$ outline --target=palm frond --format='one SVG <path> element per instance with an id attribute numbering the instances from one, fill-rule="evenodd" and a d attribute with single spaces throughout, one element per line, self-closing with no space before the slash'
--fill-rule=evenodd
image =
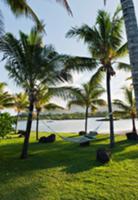
<path id="1" fill-rule="evenodd" d="M 64 59 L 65 65 L 66 70 L 74 70 L 78 72 L 83 72 L 87 70 L 92 70 L 96 68 L 98 64 L 96 60 L 88 57 L 83 57 L 75 56 L 77 57 L 69 56 L 65 56 L 65 61 Z"/>
<path id="2" fill-rule="evenodd" d="M 127 55 L 128 53 L 128 43 L 126 43 L 120 47 L 119 48 L 116 52 L 117 58 L 123 57 Z"/>
<path id="3" fill-rule="evenodd" d="M 49 103 L 43 106 L 45 107 L 42 107 L 46 110 L 53 110 L 57 109 L 64 110 L 65 108 L 56 104 L 52 103 Z"/>
<path id="4" fill-rule="evenodd" d="M 102 85 L 100 85 L 102 81 L 104 73 L 103 72 L 101 69 L 102 68 L 99 68 L 96 73 L 92 76 L 89 82 L 90 86 L 90 87 L 94 87 L 95 84 L 95 87 L 99 87 Z"/>
<path id="5" fill-rule="evenodd" d="M 83 107 L 85 107 L 85 103 L 82 101 L 78 99 L 76 100 L 72 100 L 68 102 L 67 107 L 70 109 L 72 105 L 77 105 Z"/>
<path id="6" fill-rule="evenodd" d="M 66 9 L 71 16 L 73 16 L 72 10 L 71 9 L 67 1 L 68 0 L 55 0 L 58 2 L 62 4 Z"/>
<path id="7" fill-rule="evenodd" d="M 128 111 L 129 107 L 127 104 L 122 101 L 118 99 L 114 99 L 116 100 L 113 100 L 113 104 L 117 106 L 119 108 L 124 111 Z"/>
<path id="8" fill-rule="evenodd" d="M 68 38 L 77 37 L 78 39 L 82 39 L 85 43 L 89 43 L 90 42 L 94 39 L 96 39 L 96 35 L 94 30 L 90 27 L 87 25 L 86 24 L 82 25 L 79 29 L 78 27 L 73 27 L 67 32 L 66 37 Z"/>
<path id="9" fill-rule="evenodd" d="M 117 65 L 117 67 L 119 70 L 123 70 L 127 72 L 131 72 L 131 68 L 130 64 L 124 63 L 123 62 L 119 62 Z"/>
<path id="10" fill-rule="evenodd" d="M 42 26 L 41 22 L 38 17 L 29 5 L 26 0 L 14 1 L 16 0 L 4 0 L 5 3 L 9 6 L 12 11 L 14 15 L 18 17 L 18 16 L 22 16 L 26 15 L 24 16 L 29 17 L 36 23 L 39 30 L 44 30 L 43 28 L 43 24 Z"/>

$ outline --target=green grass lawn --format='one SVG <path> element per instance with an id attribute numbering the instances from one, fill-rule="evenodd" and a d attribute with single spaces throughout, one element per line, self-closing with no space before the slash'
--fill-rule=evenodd
<path id="1" fill-rule="evenodd" d="M 52 144 L 39 144 L 35 142 L 35 137 L 31 136 L 31 143 L 29 149 L 30 157 L 26 160 L 20 160 L 19 158 L 22 146 L 23 138 L 17 138 L 2 140 L 0 142 L 0 200 L 138 200 L 138 144 L 135 142 L 128 142 L 124 136 L 116 136 L 116 145 L 113 151 L 110 163 L 103 165 L 96 161 L 96 150 L 100 147 L 108 147 L 109 140 L 108 135 L 99 135 L 95 141 L 92 141 L 90 147 L 80 147 L 76 144 L 64 142 L 58 136 L 56 142 Z"/>

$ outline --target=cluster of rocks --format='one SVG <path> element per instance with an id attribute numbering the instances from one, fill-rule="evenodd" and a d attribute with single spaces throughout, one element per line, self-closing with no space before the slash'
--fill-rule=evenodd
<path id="1" fill-rule="evenodd" d="M 52 134 L 46 137 L 47 136 L 44 136 L 40 137 L 39 142 L 40 143 L 53 143 L 56 139 L 56 135 L 54 134 Z"/>

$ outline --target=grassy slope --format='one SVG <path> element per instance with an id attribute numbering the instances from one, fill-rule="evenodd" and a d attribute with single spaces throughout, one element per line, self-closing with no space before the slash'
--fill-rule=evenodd
<path id="1" fill-rule="evenodd" d="M 16 139 L 8 139 L 0 142 L 0 199 L 3 200 L 75 200 L 138 200 L 138 144 L 126 141 L 125 136 L 116 136 L 116 146 L 113 152 L 112 161 L 108 164 L 103 166 L 95 161 L 96 149 L 103 146 L 108 147 L 108 135 L 100 135 L 97 140 L 92 142 L 90 147 L 80 148 L 78 145 L 64 142 L 59 139 L 53 144 L 47 144 L 49 145 L 35 143 L 34 137 L 31 138 L 30 153 L 29 159 L 25 160 L 19 160 L 20 151 L 22 146 L 21 146 L 23 139 L 20 138 Z"/>

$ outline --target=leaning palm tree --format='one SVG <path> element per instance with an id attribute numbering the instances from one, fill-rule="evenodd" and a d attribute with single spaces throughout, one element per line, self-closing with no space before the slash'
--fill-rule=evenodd
<path id="1" fill-rule="evenodd" d="M 117 59 L 122 57 L 126 55 L 127 53 L 127 43 L 123 43 L 122 33 L 123 23 L 123 19 L 120 15 L 120 8 L 118 7 L 112 17 L 106 12 L 101 10 L 98 13 L 95 26 L 93 27 L 89 27 L 88 25 L 84 25 L 79 28 L 77 27 L 72 28 L 67 34 L 67 37 L 78 37 L 78 38 L 83 40 L 86 45 L 87 43 L 89 52 L 91 55 L 91 60 L 96 63 L 95 67 L 96 66 L 100 67 L 102 70 L 106 72 L 106 81 L 107 93 L 108 107 L 110 122 L 110 143 L 111 149 L 114 145 L 114 132 L 113 117 L 112 113 L 111 94 L 110 83 L 111 77 L 115 75 L 115 71 L 113 67 L 120 67 L 122 66 L 126 68 L 127 64 L 117 62 Z M 86 63 L 88 59 L 89 58 L 85 58 L 84 62 L 78 62 L 82 64 L 80 65 L 86 67 Z M 73 65 L 75 58 L 73 59 L 69 59 L 72 61 L 68 61 L 67 65 L 73 64 L 71 65 Z"/>
<path id="2" fill-rule="evenodd" d="M 28 97 L 26 93 L 21 92 L 19 93 L 14 96 L 14 108 L 17 113 L 17 115 L 15 127 L 15 134 L 17 131 L 17 129 L 19 117 L 21 112 L 27 110 L 28 102 Z"/>
<path id="3" fill-rule="evenodd" d="M 27 1 L 28 0 L 21 0 L 17 1 L 13 0 L 3 0 L 5 4 L 9 6 L 12 11 L 14 15 L 18 17 L 18 16 L 22 16 L 22 15 L 27 17 L 31 17 L 35 22 L 36 23 L 39 30 L 42 30 L 44 28 L 41 22 L 35 13 L 29 5 Z M 67 1 L 65 0 L 55 0 L 60 3 L 67 9 L 68 13 L 72 15 L 72 12 Z"/>
<path id="4" fill-rule="evenodd" d="M 14 99 L 11 94 L 9 94 L 6 90 L 5 92 L 5 88 L 7 84 L 3 82 L 1 82 L 0 85 L 0 110 L 2 110 L 6 108 L 10 108 L 13 107 L 14 103 L 13 101 Z"/>
<path id="5" fill-rule="evenodd" d="M 8 33 L 0 40 L 0 49 L 3 53 L 4 57 L 3 58 L 7 60 L 6 67 L 8 71 L 10 79 L 11 77 L 15 81 L 17 85 L 23 88 L 27 92 L 29 102 L 28 117 L 26 129 L 26 133 L 24 141 L 23 148 L 21 155 L 21 158 L 26 158 L 28 155 L 28 147 L 29 141 L 32 122 L 32 115 L 36 98 L 37 91 L 39 90 L 40 85 L 44 84 L 48 85 L 48 84 L 52 85 L 62 81 L 70 79 L 70 74 L 65 72 L 64 67 L 61 60 L 59 63 L 60 56 L 55 50 L 52 46 L 46 46 L 42 45 L 42 36 L 34 28 L 28 36 L 20 31 L 20 40 L 16 39 L 12 34 Z"/>
<path id="6" fill-rule="evenodd" d="M 135 132 L 136 132 L 136 126 L 135 122 L 136 116 L 136 102 L 133 95 L 133 90 L 134 90 L 132 86 L 130 87 L 124 87 L 123 90 L 125 99 L 124 100 L 126 101 L 118 100 L 120 99 L 116 99 L 112 102 L 120 109 L 117 111 L 115 111 L 115 114 L 120 116 L 121 117 L 131 117 L 132 121 L 132 131 Z"/>
<path id="7" fill-rule="evenodd" d="M 138 111 L 138 80 L 137 76 L 138 72 L 138 53 L 137 48 L 138 50 L 138 27 L 137 22 L 134 5 L 133 0 L 120 0 L 121 6 L 122 6 L 123 16 L 125 23 L 127 37 L 128 41 L 128 45 L 130 61 L 132 68 L 131 67 L 132 72 L 132 76 L 134 88 L 135 95 L 136 101 L 137 113 Z M 105 4 L 107 0 L 104 0 L 104 2 Z"/>
<path id="8" fill-rule="evenodd" d="M 88 113 L 90 108 L 92 113 L 94 113 L 96 110 L 97 112 L 98 107 L 101 106 L 105 105 L 107 103 L 102 99 L 100 98 L 101 96 L 105 91 L 101 84 L 102 73 L 99 69 L 99 71 L 95 73 L 87 83 L 83 84 L 82 83 L 82 88 L 78 89 L 78 90 L 75 95 L 74 93 L 73 100 L 69 101 L 68 106 L 70 107 L 72 105 L 77 105 L 81 106 L 85 108 L 85 131 L 87 134 L 88 118 Z"/>

